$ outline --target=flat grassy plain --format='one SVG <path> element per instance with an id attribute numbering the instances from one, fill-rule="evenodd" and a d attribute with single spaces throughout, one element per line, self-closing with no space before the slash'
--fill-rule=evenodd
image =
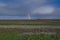
<path id="1" fill-rule="evenodd" d="M 32 35 L 28 34 L 30 35 L 26 34 L 23 34 L 15 32 L 0 32 L 0 40 L 60 40 L 60 34 L 53 35 L 45 34 L 34 34 Z"/>
<path id="2" fill-rule="evenodd" d="M 0 40 L 60 40 L 60 28 L 59 30 L 57 29 L 42 29 L 44 30 L 38 29 L 28 29 L 14 28 L 0 28 Z M 26 26 L 24 25 L 33 26 L 60 26 L 60 21 L 56 21 L 46 20 L 0 20 L 0 25 L 21 25 Z M 51 35 L 53 34 L 35 34 L 38 32 L 39 33 L 43 31 L 46 32 L 56 32 L 58 33 Z M 25 34 L 25 32 L 31 33 L 30 32 L 36 33 L 34 34 Z M 32 31 L 33 30 L 35 31 Z"/>
<path id="3" fill-rule="evenodd" d="M 45 29 L 45 30 L 41 30 L 42 29 L 0 28 L 0 40 L 60 40 L 60 33 L 58 32 L 59 30 L 57 31 L 55 30 L 55 32 L 57 32 L 56 34 L 36 34 L 39 33 L 43 31 L 43 32 L 54 32 L 52 30 L 49 29 L 49 30 L 47 30 Z M 29 33 L 29 34 L 26 34 L 26 33 Z M 33 30 L 35 30 L 33 31 Z M 49 30 L 51 30 L 49 31 Z M 32 32 L 30 33 L 30 32 Z M 40 31 L 39 31 L 40 30 Z M 32 34 L 31 34 L 32 33 Z M 34 33 L 34 34 L 33 34 Z"/>
<path id="4" fill-rule="evenodd" d="M 58 20 L 0 20 L 0 25 L 27 25 L 31 26 L 29 25 L 36 26 L 43 26 L 41 25 L 46 26 L 60 26 L 60 21 Z"/>
<path id="5" fill-rule="evenodd" d="M 14 33 L 0 33 L 0 40 L 60 40 L 60 34 L 56 36 L 57 35 L 50 35 L 42 34 L 38 35 L 34 34 L 35 35 L 26 35 Z"/>

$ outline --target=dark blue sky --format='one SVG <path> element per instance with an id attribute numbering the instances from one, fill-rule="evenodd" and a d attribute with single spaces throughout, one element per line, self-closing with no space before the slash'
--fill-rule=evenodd
<path id="1" fill-rule="evenodd" d="M 60 19 L 60 0 L 0 0 L 0 19 Z"/>

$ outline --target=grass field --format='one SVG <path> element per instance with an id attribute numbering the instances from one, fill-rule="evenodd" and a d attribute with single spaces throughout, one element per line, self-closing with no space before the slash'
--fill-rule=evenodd
<path id="1" fill-rule="evenodd" d="M 26 35 L 14 32 L 10 32 L 6 33 L 7 32 L 4 33 L 0 32 L 0 40 L 60 40 L 60 34 L 54 35 L 42 34 L 36 34 L 30 35 L 26 34 Z"/>
<path id="2" fill-rule="evenodd" d="M 5 22 L 0 22 L 0 25 L 27 25 L 31 26 L 29 25 L 36 26 L 43 26 L 41 25 L 46 26 L 60 26 L 60 22 L 58 23 L 54 22 L 56 23 L 50 22 L 52 23 L 24 23 L 12 22 L 7 22 L 3 23 Z"/>
<path id="3" fill-rule="evenodd" d="M 0 28 L 0 40 L 60 40 L 60 30 L 59 32 L 60 29 L 38 29 L 40 28 L 36 29 L 27 29 L 15 28 L 6 28 L 8 29 L 4 28 Z M 26 21 L 22 20 L 24 21 L 0 21 L 0 25 L 22 25 L 26 26 L 24 25 L 33 26 L 60 26 L 60 21 L 58 22 L 45 21 L 44 20 L 42 21 L 38 20 L 34 21 L 35 20 L 29 21 L 30 20 Z M 31 32 L 35 33 L 38 32 L 39 33 L 43 31 L 46 32 L 57 32 L 59 34 L 50 35 L 52 34 L 24 34 L 25 32 L 29 32 L 27 33 Z M 32 31 L 33 30 L 35 31 Z M 41 31 L 38 31 L 39 30 Z"/>
<path id="4" fill-rule="evenodd" d="M 42 24 L 43 23 L 37 24 L 24 24 L 12 23 L 0 23 L 0 25 L 23 25 L 34 26 L 60 26 L 60 23 L 55 23 L 57 24 L 53 23 L 49 24 L 50 23 Z"/>
<path id="5" fill-rule="evenodd" d="M 57 34 L 58 33 L 54 34 L 23 34 L 26 32 L 31 32 L 30 30 L 32 29 L 28 30 L 27 28 L 27 31 L 25 29 L 25 31 L 22 29 L 17 28 L 19 29 L 16 28 L 0 28 L 0 40 L 60 40 L 60 34 L 59 33 Z M 32 31 L 35 33 L 36 33 L 36 31 Z"/>
<path id="6" fill-rule="evenodd" d="M 56 21 L 46 20 L 0 20 L 0 25 L 27 25 L 31 26 L 29 25 L 36 26 L 42 26 L 40 25 L 46 26 L 44 25 L 49 26 L 60 26 L 60 21 Z"/>

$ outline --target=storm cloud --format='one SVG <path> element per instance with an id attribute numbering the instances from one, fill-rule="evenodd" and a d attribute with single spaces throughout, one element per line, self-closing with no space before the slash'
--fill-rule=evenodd
<path id="1" fill-rule="evenodd" d="M 24 18 L 28 19 L 28 13 L 30 15 L 32 19 L 53 19 L 51 18 L 58 19 L 56 18 L 60 19 L 60 8 L 59 4 L 60 6 L 60 1 L 58 0 L 4 0 L 6 1 L 2 0 L 0 2 L 0 18 L 2 18 L 3 19 L 6 15 L 7 17 L 6 16 L 7 20 L 9 17 L 7 16 L 11 16 L 10 20 L 13 16 L 13 18 L 18 18 L 19 19 L 21 18 L 26 19 Z M 15 16 L 19 16 L 20 17 L 15 17 Z"/>

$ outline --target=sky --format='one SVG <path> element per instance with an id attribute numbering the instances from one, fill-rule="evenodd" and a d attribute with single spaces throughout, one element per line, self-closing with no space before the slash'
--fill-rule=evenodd
<path id="1" fill-rule="evenodd" d="M 0 19 L 4 19 L 2 20 L 7 19 L 60 19 L 60 0 L 0 0 Z"/>

